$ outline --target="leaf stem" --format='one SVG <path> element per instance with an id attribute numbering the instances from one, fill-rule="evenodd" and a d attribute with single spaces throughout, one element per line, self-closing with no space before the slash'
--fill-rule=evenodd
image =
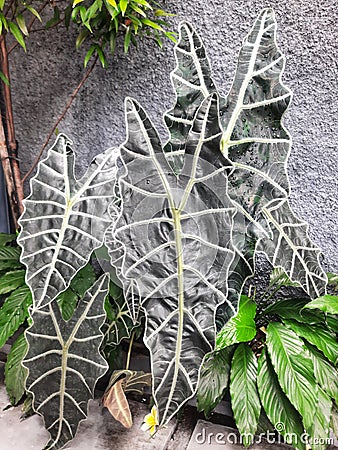
<path id="1" fill-rule="evenodd" d="M 131 358 L 132 348 L 135 336 L 135 331 L 133 331 L 131 335 L 127 356 L 126 365 L 126 370 L 129 370 L 130 360 Z"/>

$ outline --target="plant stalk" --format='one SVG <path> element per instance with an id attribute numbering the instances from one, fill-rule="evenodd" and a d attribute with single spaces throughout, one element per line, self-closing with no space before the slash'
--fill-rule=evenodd
<path id="1" fill-rule="evenodd" d="M 129 370 L 131 356 L 133 343 L 134 341 L 135 335 L 135 331 L 133 331 L 131 335 L 127 356 L 126 365 L 126 370 Z"/>

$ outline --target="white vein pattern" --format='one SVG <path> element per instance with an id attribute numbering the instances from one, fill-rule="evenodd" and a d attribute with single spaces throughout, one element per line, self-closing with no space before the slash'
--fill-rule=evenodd
<path id="1" fill-rule="evenodd" d="M 123 166 L 117 175 L 121 194 L 121 210 L 115 224 L 107 233 L 106 244 L 110 251 L 112 263 L 125 281 L 124 288 L 133 280 L 137 285 L 137 289 L 146 317 L 145 343 L 150 350 L 153 376 L 153 393 L 159 412 L 161 425 L 167 423 L 181 405 L 196 393 L 201 364 L 206 353 L 212 350 L 215 337 L 215 312 L 218 305 L 225 302 L 232 307 L 227 298 L 226 286 L 229 266 L 234 256 L 231 241 L 232 218 L 234 211 L 227 193 L 226 161 L 219 152 L 220 126 L 213 120 L 218 114 L 217 97 L 211 97 L 204 102 L 196 116 L 187 147 L 186 164 L 177 178 L 168 164 L 156 131 L 143 110 L 135 101 L 128 100 L 126 116 L 128 129 L 127 140 L 121 147 L 121 159 Z M 111 212 L 116 216 L 117 210 Z"/>
<path id="2" fill-rule="evenodd" d="M 290 188 L 287 176 L 287 161 L 292 140 L 281 122 L 292 98 L 292 92 L 281 82 L 286 59 L 279 49 L 276 40 L 277 25 L 272 9 L 263 9 L 243 43 L 233 84 L 226 98 L 220 100 L 220 112 L 223 131 L 221 151 L 233 163 L 233 169 L 229 176 L 229 194 L 237 211 L 234 221 L 233 242 L 237 254 L 230 269 L 229 288 L 229 297 L 235 307 L 245 281 L 254 273 L 254 254 L 257 247 L 264 252 L 272 264 L 282 267 L 288 275 L 300 283 L 311 297 L 324 294 L 326 286 L 326 277 L 320 265 L 319 253 L 307 234 L 307 227 L 295 216 L 290 207 L 285 207 Z M 216 90 L 212 78 L 210 65 L 201 39 L 190 25 L 183 23 L 180 27 L 180 39 L 175 48 L 177 64 L 173 73 L 181 78 L 173 77 L 173 85 L 177 95 L 177 103 L 165 117 L 171 133 L 172 145 L 167 143 L 168 159 L 175 168 L 181 168 L 185 159 L 177 155 L 185 152 L 187 135 L 191 126 L 170 122 L 170 117 L 184 118 L 188 112 L 191 118 L 205 97 Z M 232 313 L 223 303 L 219 311 L 225 323 Z M 272 216 L 269 212 L 269 205 L 283 208 Z M 207 89 L 198 91 L 191 85 L 203 86 Z M 281 238 L 281 229 L 284 234 L 290 232 L 288 239 Z M 181 98 L 187 96 L 194 98 L 193 103 Z M 285 225 L 277 220 L 285 220 L 291 227 Z M 304 248 L 300 249 L 300 238 Z"/>
<path id="3" fill-rule="evenodd" d="M 25 332 L 29 350 L 22 364 L 30 371 L 26 383 L 26 388 L 33 396 L 33 409 L 43 416 L 46 428 L 50 434 L 50 440 L 45 449 L 60 449 L 75 436 L 80 421 L 86 418 L 88 401 L 92 398 L 96 382 L 107 371 L 107 363 L 100 354 L 99 349 L 103 339 L 103 334 L 100 329 L 104 322 L 105 318 L 103 303 L 108 291 L 109 275 L 103 275 L 86 293 L 69 321 L 63 320 L 56 301 L 35 312 L 33 316 L 33 325 Z"/>
<path id="4" fill-rule="evenodd" d="M 108 206 L 115 197 L 111 186 L 115 179 L 117 150 L 111 149 L 97 156 L 82 179 L 76 180 L 74 174 L 74 153 L 71 149 L 71 143 L 66 136 L 60 135 L 44 160 L 39 164 L 37 173 L 30 183 L 31 194 L 24 202 L 24 212 L 20 220 L 21 230 L 18 241 L 22 248 L 21 260 L 27 268 L 26 280 L 33 294 L 34 308 L 44 307 L 69 286 L 70 282 L 75 275 L 88 261 L 93 250 L 101 246 L 103 242 L 104 234 L 111 222 L 108 212 Z"/>

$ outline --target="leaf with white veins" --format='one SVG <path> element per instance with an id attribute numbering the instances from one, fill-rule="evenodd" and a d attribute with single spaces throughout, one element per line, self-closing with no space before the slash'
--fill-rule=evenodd
<path id="1" fill-rule="evenodd" d="M 21 262 L 27 266 L 26 281 L 32 291 L 34 299 L 34 308 L 44 307 L 69 286 L 71 280 L 80 269 L 88 263 L 91 253 L 102 245 L 104 234 L 111 221 L 107 211 L 109 205 L 114 198 L 114 194 L 111 185 L 115 178 L 116 168 L 115 164 L 116 150 L 110 149 L 104 153 L 97 156 L 91 164 L 86 174 L 80 180 L 76 180 L 74 174 L 74 165 L 75 155 L 71 147 L 71 143 L 66 136 L 60 134 L 54 145 L 49 151 L 47 157 L 39 163 L 38 172 L 31 181 L 31 193 L 24 201 L 25 210 L 20 220 L 21 231 L 17 241 L 22 248 Z"/>
<path id="2" fill-rule="evenodd" d="M 25 333 L 29 348 L 22 364 L 30 370 L 26 383 L 26 388 L 34 396 L 33 407 L 36 412 L 43 416 L 46 428 L 50 434 L 51 438 L 45 449 L 60 449 L 75 436 L 79 423 L 87 417 L 87 409 L 88 401 L 92 398 L 96 382 L 106 371 L 108 367 L 106 362 L 99 352 L 99 348 L 103 338 L 103 334 L 100 329 L 105 319 L 103 303 L 108 291 L 108 275 L 103 275 L 87 292 L 77 307 L 73 315 L 67 322 L 63 320 L 56 301 L 43 308 L 35 310 L 32 318 L 34 323 Z"/>
<path id="3" fill-rule="evenodd" d="M 227 162 L 219 151 L 220 128 L 216 119 L 218 115 L 217 97 L 211 97 L 204 102 L 197 114 L 190 134 L 186 151 L 184 168 L 177 178 L 167 162 L 158 136 L 147 116 L 136 102 L 128 100 L 127 108 L 128 133 L 126 142 L 121 148 L 122 169 L 118 176 L 122 200 L 121 213 L 112 234 L 107 236 L 106 247 L 111 248 L 110 242 L 118 241 L 125 247 L 120 270 L 124 279 L 136 280 L 146 317 L 145 343 L 150 350 L 153 376 L 153 394 L 159 414 L 161 424 L 167 423 L 183 403 L 196 394 L 201 364 L 206 353 L 211 352 L 215 338 L 214 316 L 217 305 L 227 301 L 226 279 L 233 254 L 230 238 L 233 210 L 227 194 L 227 180 L 224 172 L 228 166 Z M 236 310 L 229 302 L 234 314 Z"/>

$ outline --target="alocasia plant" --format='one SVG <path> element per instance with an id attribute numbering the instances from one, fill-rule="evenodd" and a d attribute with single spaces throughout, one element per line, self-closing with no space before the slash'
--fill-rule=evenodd
<path id="1" fill-rule="evenodd" d="M 195 394 L 197 387 L 200 367 L 205 354 L 212 350 L 215 337 L 214 317 L 217 306 L 227 300 L 227 282 L 228 270 L 234 255 L 231 242 L 232 215 L 234 211 L 227 193 L 227 179 L 224 172 L 231 167 L 219 151 L 221 131 L 218 121 L 218 98 L 214 95 L 204 100 L 196 115 L 193 127 L 187 140 L 184 168 L 178 177 L 171 169 L 166 160 L 158 135 L 142 108 L 135 101 L 127 100 L 127 140 L 120 149 L 123 166 L 118 174 L 121 199 L 121 211 L 114 227 L 107 236 L 107 244 L 115 246 L 115 241 L 123 245 L 125 250 L 121 270 L 124 279 L 135 279 L 137 283 L 146 317 L 146 327 L 144 341 L 151 353 L 153 380 L 153 395 L 158 408 L 161 424 L 165 423 L 175 414 L 182 403 Z"/>
<path id="2" fill-rule="evenodd" d="M 309 240 L 306 224 L 296 218 L 288 203 L 289 185 L 286 172 L 286 166 L 290 148 L 290 138 L 282 123 L 282 119 L 291 99 L 291 93 L 281 81 L 285 60 L 276 43 L 276 23 L 272 9 L 265 9 L 260 14 L 244 42 L 240 52 L 235 78 L 227 97 L 220 99 L 220 113 L 223 133 L 220 151 L 233 163 L 234 170 L 229 177 L 229 194 L 237 210 L 234 222 L 233 242 L 240 257 L 234 260 L 229 279 L 230 295 L 234 294 L 235 303 L 247 277 L 254 273 L 253 255 L 256 247 L 265 253 L 272 264 L 283 268 L 291 279 L 299 282 L 312 298 L 325 293 L 326 277 L 319 264 L 319 249 Z M 187 22 L 180 25 L 180 39 L 175 49 L 177 65 L 172 75 L 177 101 L 175 107 L 164 116 L 172 137 L 165 148 L 168 153 L 168 159 L 178 173 L 182 166 L 186 138 L 191 127 L 194 115 L 201 102 L 216 89 L 212 78 L 210 65 L 202 41 L 194 29 Z"/>
<path id="3" fill-rule="evenodd" d="M 33 393 L 33 400 L 34 410 L 43 416 L 45 425 L 51 436 L 51 440 L 47 445 L 47 449 L 59 449 L 69 440 L 74 437 L 80 421 L 86 418 L 88 400 L 93 397 L 94 389 L 97 379 L 105 373 L 108 367 L 106 362 L 99 352 L 99 348 L 103 338 L 103 333 L 99 331 L 105 319 L 104 306 L 104 299 L 108 291 L 108 275 L 103 275 L 87 292 L 77 307 L 72 317 L 67 322 L 63 319 L 57 303 L 52 303 L 35 311 L 33 315 L 33 324 L 25 333 L 29 349 L 22 364 L 30 370 L 26 383 L 28 392 Z"/>
<path id="4" fill-rule="evenodd" d="M 180 39 L 175 50 L 177 62 L 172 78 L 177 97 L 176 105 L 164 116 L 171 137 L 163 147 L 151 122 L 139 104 L 131 99 L 126 101 L 127 139 L 118 151 L 112 149 L 96 157 L 85 176 L 77 181 L 74 175 L 74 155 L 67 138 L 61 134 L 31 182 L 31 194 L 25 201 L 25 212 L 20 220 L 21 232 L 18 241 L 23 250 L 21 260 L 27 267 L 26 280 L 33 294 L 32 326 L 26 333 L 28 349 L 24 364 L 28 369 L 27 390 L 34 394 L 33 409 L 43 414 L 51 436 L 50 448 L 59 448 L 75 435 L 78 424 L 86 415 L 86 405 L 97 379 L 107 368 L 99 352 L 103 334 L 101 330 L 106 311 L 111 323 L 104 326 L 105 344 L 113 348 L 137 326 L 140 314 L 145 314 L 144 341 L 150 352 L 153 382 L 153 395 L 158 410 L 160 425 L 164 425 L 197 390 L 202 363 L 206 355 L 215 349 L 216 327 L 223 328 L 217 339 L 217 353 L 210 353 L 203 368 L 199 399 L 202 409 L 210 412 L 221 398 L 230 376 L 230 389 L 239 429 L 255 431 L 260 411 L 259 394 L 265 401 L 268 416 L 275 417 L 267 407 L 270 401 L 265 386 L 276 381 L 271 374 L 275 369 L 281 387 L 302 416 L 304 424 L 313 434 L 322 434 L 323 415 L 317 407 L 312 429 L 308 414 L 291 391 L 287 392 L 287 382 L 278 365 L 280 358 L 289 372 L 297 361 L 295 344 L 303 338 L 323 351 L 314 337 L 310 341 L 308 327 L 286 317 L 285 324 L 269 324 L 267 343 L 271 364 L 263 359 L 257 366 L 256 357 L 245 341 L 255 336 L 254 318 L 256 305 L 241 293 L 245 282 L 254 272 L 255 250 L 263 251 L 272 264 L 283 268 L 293 282 L 299 283 L 311 298 L 325 298 L 326 277 L 319 263 L 319 251 L 307 236 L 307 226 L 295 217 L 288 204 L 289 187 L 286 169 L 291 139 L 281 122 L 292 96 L 281 80 L 285 60 L 276 43 L 276 24 L 273 12 L 266 8 L 259 16 L 242 47 L 234 82 L 226 98 L 219 97 L 212 79 L 210 66 L 202 41 L 190 25 L 183 23 L 180 28 Z M 118 279 L 123 287 L 124 296 L 102 305 L 107 292 L 107 278 L 103 278 L 90 289 L 82 300 L 71 294 L 71 305 L 67 304 L 66 290 L 80 269 L 86 265 L 92 252 L 102 245 L 104 238 Z M 242 417 L 239 413 L 242 402 L 236 383 L 255 394 L 246 400 L 248 413 Z M 204 378 L 217 371 L 219 360 L 228 373 L 216 377 L 211 393 Z M 331 362 L 335 348 L 331 331 L 322 335 L 331 346 L 323 352 Z M 328 392 L 333 392 L 332 381 L 323 378 L 320 364 L 328 363 L 317 358 L 317 369 Z M 326 394 L 319 391 L 309 397 L 309 404 L 318 399 L 323 407 L 328 403 Z M 313 381 L 310 353 L 305 355 L 309 384 Z M 286 343 L 289 335 L 290 347 L 285 346 L 283 355 L 277 344 L 281 332 Z M 229 318 L 237 313 L 238 305 L 245 310 L 224 327 Z M 261 373 L 264 367 L 270 367 L 270 381 Z M 73 366 L 73 361 L 81 361 L 82 367 Z M 298 378 L 295 383 L 302 390 Z M 256 390 L 256 377 L 260 380 Z"/>
<path id="5" fill-rule="evenodd" d="M 67 289 L 70 282 L 77 272 L 88 263 L 91 253 L 102 245 L 105 232 L 110 223 L 107 209 L 114 197 L 111 185 L 115 178 L 116 167 L 115 162 L 117 154 L 116 149 L 111 149 L 96 157 L 90 166 L 86 174 L 80 180 L 76 180 L 74 173 L 75 156 L 68 138 L 64 135 L 60 135 L 53 147 L 49 150 L 47 158 L 40 162 L 37 175 L 31 180 L 31 192 L 28 198 L 24 200 L 25 209 L 20 221 L 21 230 L 18 241 L 23 250 L 20 260 L 27 266 L 26 282 L 32 291 L 34 308 L 40 308 L 45 306 L 57 297 L 59 293 Z"/>

